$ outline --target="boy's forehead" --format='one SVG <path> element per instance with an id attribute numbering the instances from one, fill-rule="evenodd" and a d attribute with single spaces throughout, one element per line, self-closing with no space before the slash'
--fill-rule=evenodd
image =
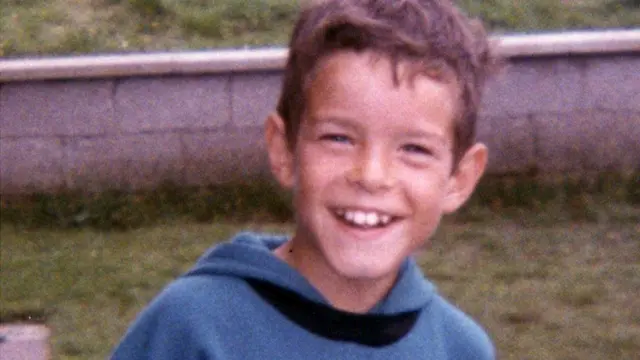
<path id="1" fill-rule="evenodd" d="M 371 86 L 386 87 L 390 86 L 398 90 L 417 91 L 416 87 L 427 85 L 432 88 L 436 87 L 440 90 L 446 91 L 449 98 L 456 100 L 460 97 L 460 91 L 457 81 L 432 73 L 418 62 L 402 61 L 394 62 L 389 56 L 373 52 L 364 52 L 342 51 L 327 56 L 320 60 L 312 75 L 309 79 L 307 90 L 324 92 L 335 86 L 351 87 L 357 81 Z"/>
<path id="2" fill-rule="evenodd" d="M 426 79 L 446 86 L 452 97 L 459 98 L 461 91 L 455 76 L 451 75 L 447 69 L 431 69 L 422 62 L 403 59 L 394 62 L 390 55 L 372 51 L 357 52 L 349 50 L 331 53 L 321 58 L 307 76 L 306 91 L 313 87 L 327 85 L 323 80 L 319 85 L 316 81 L 319 77 L 327 79 L 327 74 L 334 82 L 342 77 L 352 78 L 362 76 L 382 78 L 393 83 L 394 87 L 405 87 L 413 88 L 417 81 Z"/>
<path id="3" fill-rule="evenodd" d="M 403 118 L 407 120 L 397 125 L 413 126 L 437 113 L 444 114 L 440 118 L 446 118 L 446 132 L 450 135 L 457 102 L 455 98 L 456 90 L 449 84 L 434 80 L 428 76 L 419 74 L 412 78 L 409 73 L 411 64 L 398 64 L 398 82 L 394 76 L 394 65 L 390 58 L 371 53 L 340 52 L 322 60 L 306 93 L 307 103 L 306 113 L 313 116 L 309 120 L 313 121 L 319 118 L 345 119 L 368 112 L 372 118 L 387 115 L 393 118 Z M 416 98 L 428 104 L 418 107 L 414 106 Z M 379 111 L 372 114 L 373 109 Z M 380 105 L 389 104 L 394 106 Z"/>

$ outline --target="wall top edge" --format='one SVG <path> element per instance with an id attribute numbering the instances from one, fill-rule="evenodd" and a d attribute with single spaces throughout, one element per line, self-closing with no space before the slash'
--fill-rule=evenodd
<path id="1" fill-rule="evenodd" d="M 91 55 L 64 57 L 11 59 L 0 60 L 0 82 L 85 78 L 104 78 L 138 76 L 186 74 L 206 74 L 259 71 L 278 71 L 284 67 L 287 55 L 287 48 L 268 48 L 261 49 L 225 50 L 119 54 Z M 503 57 L 523 57 L 558 56 L 576 54 L 592 55 L 618 53 L 640 53 L 640 28 L 638 29 L 522 34 L 492 36 L 492 40 L 496 45 L 496 52 Z"/>

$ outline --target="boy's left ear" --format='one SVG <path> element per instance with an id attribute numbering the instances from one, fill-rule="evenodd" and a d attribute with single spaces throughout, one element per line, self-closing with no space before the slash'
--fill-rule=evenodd
<path id="1" fill-rule="evenodd" d="M 468 150 L 459 162 L 449 181 L 448 192 L 445 199 L 444 209 L 445 213 L 450 213 L 455 211 L 459 208 L 469 199 L 485 170 L 488 157 L 488 149 L 483 143 L 476 143 Z"/>

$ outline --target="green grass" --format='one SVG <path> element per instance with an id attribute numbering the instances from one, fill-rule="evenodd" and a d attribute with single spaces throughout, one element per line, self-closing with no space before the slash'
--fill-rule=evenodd
<path id="1" fill-rule="evenodd" d="M 542 180 L 536 176 L 486 177 L 468 206 L 454 216 L 449 217 L 419 259 L 429 277 L 436 282 L 440 290 L 489 329 L 503 359 L 630 359 L 640 351 L 640 256 L 640 171 L 624 175 L 608 174 Z M 141 308 L 167 283 L 184 272 L 208 247 L 243 229 L 288 232 L 291 216 L 288 198 L 267 182 L 199 188 L 183 188 L 167 185 L 153 191 L 134 193 L 112 191 L 96 194 L 62 193 L 0 198 L 1 247 L 0 322 L 35 322 L 47 324 L 53 332 L 54 359 L 104 359 Z"/>
<path id="2" fill-rule="evenodd" d="M 520 221 L 496 216 L 491 220 L 467 224 L 446 221 L 427 249 L 418 256 L 425 271 L 445 295 L 477 319 L 488 329 L 497 346 L 501 359 L 630 359 L 640 352 L 640 247 L 640 209 L 630 207 L 628 216 L 633 219 L 623 223 L 570 223 L 523 226 Z M 163 286 L 190 267 L 206 248 L 242 229 L 275 232 L 289 232 L 290 226 L 285 224 L 216 222 L 208 224 L 178 223 L 161 225 L 122 232 L 106 232 L 89 229 L 73 230 L 30 230 L 2 225 L 2 283 L 0 303 L 0 321 L 45 322 L 52 330 L 53 359 L 104 359 L 139 311 Z"/>
<path id="3" fill-rule="evenodd" d="M 34 55 L 173 50 L 272 45 L 285 45 L 299 6 L 299 0 L 254 0 L 248 1 L 220 0 L 2 0 L 0 16 L 0 56 L 11 57 Z M 569 1 L 549 0 L 516 1 L 510 0 L 490 0 L 486 1 L 463 0 L 459 2 L 468 12 L 485 20 L 492 30 L 497 32 L 614 27 L 636 27 L 640 9 L 637 0 L 573 0 Z"/>

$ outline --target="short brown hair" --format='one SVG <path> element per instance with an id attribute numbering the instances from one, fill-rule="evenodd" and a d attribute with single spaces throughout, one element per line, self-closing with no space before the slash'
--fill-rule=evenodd
<path id="1" fill-rule="evenodd" d="M 486 33 L 481 23 L 468 18 L 450 0 L 312 0 L 303 6 L 289 43 L 289 55 L 285 69 L 283 89 L 276 109 L 285 123 L 287 138 L 290 147 L 294 148 L 300 122 L 306 106 L 306 85 L 320 61 L 329 55 L 341 51 L 372 52 L 390 59 L 394 68 L 394 82 L 398 83 L 398 64 L 408 62 L 412 64 L 413 76 L 420 74 L 442 81 L 453 82 L 458 86 L 460 97 L 457 117 L 454 123 L 454 158 L 456 163 L 475 140 L 475 126 L 483 85 L 495 61 L 491 53 Z"/>

